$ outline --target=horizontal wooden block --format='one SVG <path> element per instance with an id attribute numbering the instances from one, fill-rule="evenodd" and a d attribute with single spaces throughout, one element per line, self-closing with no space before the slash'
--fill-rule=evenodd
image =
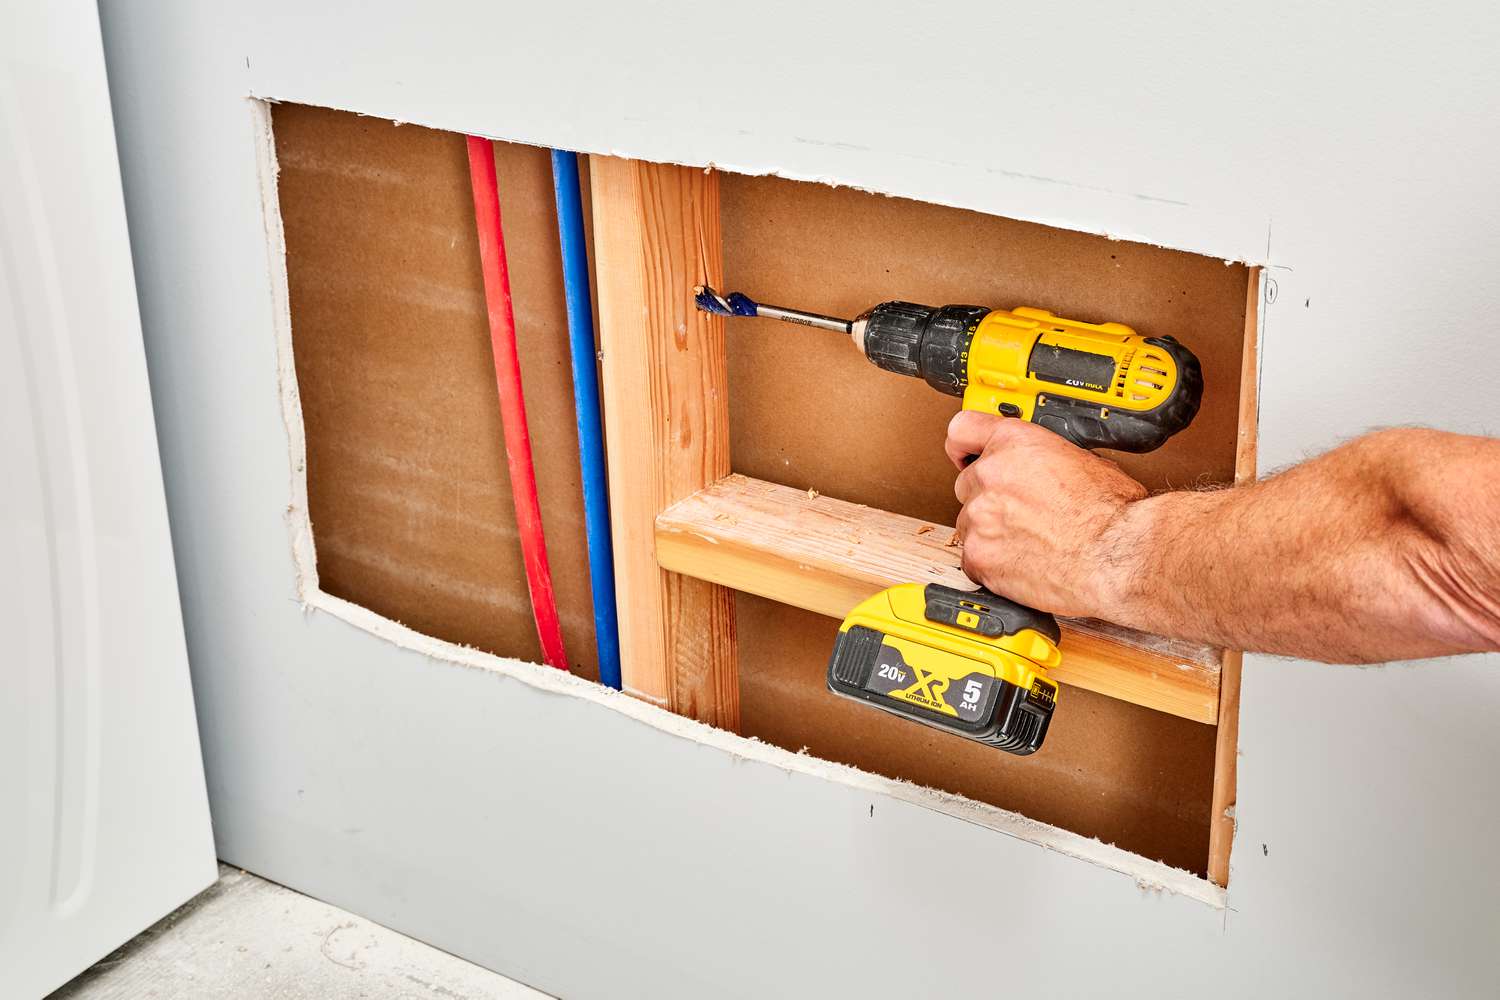
<path id="1" fill-rule="evenodd" d="M 960 551 L 952 545 L 953 528 L 738 475 L 730 475 L 667 508 L 656 519 L 656 556 L 662 568 L 840 619 L 856 604 L 887 586 L 908 582 L 931 582 L 966 589 L 976 586 L 960 571 Z M 1217 722 L 1222 651 L 1215 648 L 1165 638 L 1091 619 L 1061 618 L 1063 661 L 1051 674 L 1057 681 L 1207 724 Z"/>

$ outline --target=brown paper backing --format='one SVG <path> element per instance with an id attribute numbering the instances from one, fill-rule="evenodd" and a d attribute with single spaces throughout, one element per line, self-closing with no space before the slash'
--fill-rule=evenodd
<path id="1" fill-rule="evenodd" d="M 309 503 L 322 588 L 434 636 L 508 656 L 539 658 L 510 499 L 462 136 L 321 109 L 279 104 L 274 112 L 297 376 L 307 434 Z M 825 185 L 724 175 L 722 215 L 728 285 L 772 301 L 848 316 L 883 299 L 1041 306 L 1078 320 L 1117 321 L 1188 342 L 1205 363 L 1205 407 L 1191 428 L 1154 455 L 1123 457 L 1122 464 L 1153 488 L 1232 479 L 1246 270 L 1202 257 Z M 1044 751 L 1024 761 L 828 696 L 822 674 L 837 622 L 743 594 L 739 597 L 742 731 L 779 745 L 970 796 L 1199 872 L 1205 867 L 1214 749 L 1213 728 L 1068 688 Z M 729 324 L 732 454 L 735 471 L 937 521 L 953 518 L 952 471 L 941 454 L 942 429 L 958 404 L 918 382 L 875 370 L 836 335 L 738 319 Z M 495 144 L 527 407 L 549 550 L 570 659 L 581 676 L 597 676 L 561 279 L 547 151 Z"/>

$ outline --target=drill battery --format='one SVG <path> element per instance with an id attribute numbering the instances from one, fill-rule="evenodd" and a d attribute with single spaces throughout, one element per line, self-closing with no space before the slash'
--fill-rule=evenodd
<path id="1" fill-rule="evenodd" d="M 1047 677 L 1047 668 L 1058 665 L 1060 632 L 1054 617 L 982 590 L 970 592 L 936 585 L 911 583 L 889 588 L 859 604 L 843 622 L 828 666 L 827 681 L 831 691 L 939 729 L 1019 755 L 1031 754 L 1042 746 L 1056 703 L 1058 686 Z"/>

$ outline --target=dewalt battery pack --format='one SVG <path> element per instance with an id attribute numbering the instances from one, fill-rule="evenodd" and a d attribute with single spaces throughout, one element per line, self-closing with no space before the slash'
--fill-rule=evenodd
<path id="1" fill-rule="evenodd" d="M 991 593 L 912 583 L 889 588 L 859 604 L 843 621 L 827 670 L 829 690 L 890 712 L 1021 756 L 1041 748 L 1057 701 L 1057 685 L 1047 677 L 1047 669 L 1058 665 L 1060 632 L 1054 617 Z"/>

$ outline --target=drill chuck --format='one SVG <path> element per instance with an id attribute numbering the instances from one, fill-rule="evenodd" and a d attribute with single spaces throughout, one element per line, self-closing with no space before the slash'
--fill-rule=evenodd
<path id="1" fill-rule="evenodd" d="M 980 306 L 950 305 L 936 308 L 903 301 L 892 301 L 878 305 L 854 321 L 851 333 L 857 346 L 874 365 L 887 371 L 922 378 L 933 388 L 948 395 L 962 396 L 968 383 L 969 347 L 980 323 L 991 310 Z"/>

